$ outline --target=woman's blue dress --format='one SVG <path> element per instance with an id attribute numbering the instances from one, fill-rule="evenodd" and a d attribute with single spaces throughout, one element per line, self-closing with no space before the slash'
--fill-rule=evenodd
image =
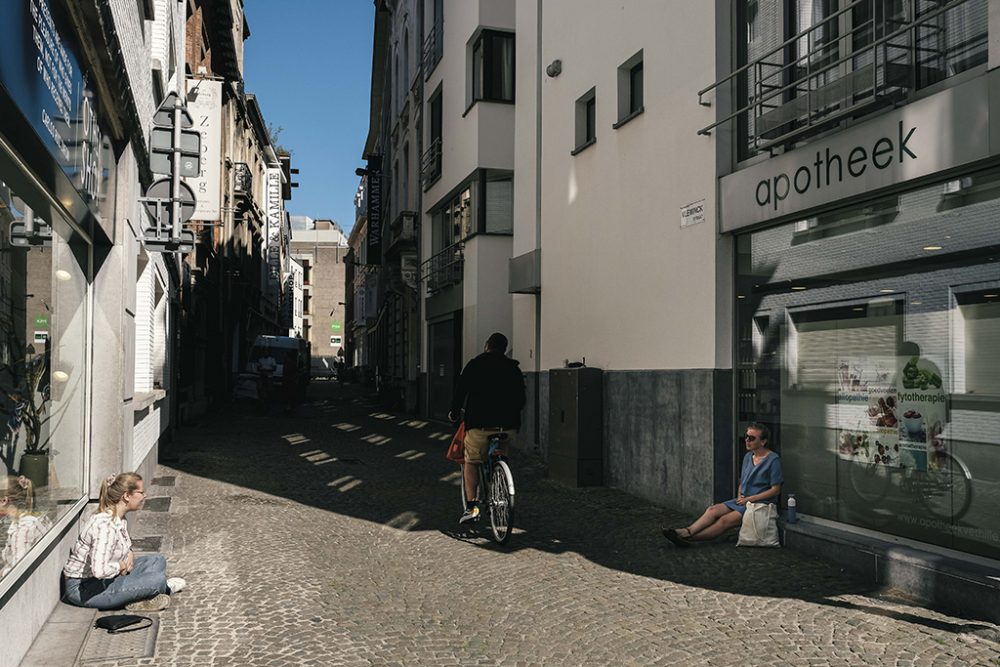
<path id="1" fill-rule="evenodd" d="M 753 464 L 753 452 L 747 452 L 743 460 L 741 476 L 741 488 L 744 496 L 751 496 L 765 491 L 775 485 L 783 484 L 783 471 L 779 456 L 773 452 L 769 453 L 757 466 Z M 747 506 L 736 504 L 736 497 L 723 503 L 728 507 L 743 514 Z M 776 496 L 761 502 L 773 503 L 777 500 Z"/>

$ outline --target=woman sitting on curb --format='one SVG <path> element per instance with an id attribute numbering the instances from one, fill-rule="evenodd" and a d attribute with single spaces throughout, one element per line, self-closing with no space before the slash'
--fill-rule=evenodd
<path id="1" fill-rule="evenodd" d="M 124 608 L 130 611 L 159 611 L 168 607 L 170 600 L 168 593 L 179 593 L 187 583 L 178 577 L 168 579 L 165 574 L 166 562 L 162 555 L 135 556 L 131 549 L 132 544 L 125 519 L 126 513 L 140 509 L 145 499 L 145 494 L 142 477 L 135 473 L 121 473 L 109 477 L 102 482 L 98 512 L 93 515 L 82 531 L 63 570 L 65 586 L 63 600 L 77 606 L 90 607 L 102 610 Z"/>
<path id="2" fill-rule="evenodd" d="M 744 438 L 747 451 L 743 461 L 739 488 L 737 497 L 727 501 L 710 506 L 701 517 L 687 527 L 679 529 L 663 529 L 664 536 L 678 547 L 689 547 L 692 541 L 703 541 L 715 539 L 728 530 L 740 526 L 748 502 L 775 503 L 783 482 L 783 472 L 779 456 L 767 447 L 769 431 L 765 425 L 754 422 L 747 426 Z"/>
<path id="3" fill-rule="evenodd" d="M 0 555 L 0 578 L 11 571 L 17 562 L 24 557 L 34 544 L 51 529 L 51 522 L 46 515 L 33 514 L 34 494 L 32 481 L 23 476 L 6 476 L 6 486 L 0 493 L 0 514 L 6 515 L 10 520 L 5 544 Z"/>

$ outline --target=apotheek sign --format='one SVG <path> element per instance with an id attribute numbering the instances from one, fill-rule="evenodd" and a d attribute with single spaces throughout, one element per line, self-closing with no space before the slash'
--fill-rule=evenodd
<path id="1" fill-rule="evenodd" d="M 721 209 L 722 231 L 730 231 L 866 194 L 893 185 L 982 159 L 990 155 L 990 113 L 985 76 L 872 119 L 856 127 L 744 169 L 721 179 Z"/>

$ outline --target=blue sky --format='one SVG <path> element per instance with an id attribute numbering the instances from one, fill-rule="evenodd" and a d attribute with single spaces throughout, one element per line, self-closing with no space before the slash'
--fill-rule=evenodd
<path id="1" fill-rule="evenodd" d="M 245 43 L 244 75 L 247 92 L 255 93 L 267 122 L 282 129 L 278 142 L 293 152 L 292 166 L 301 170 L 288 209 L 291 214 L 334 219 L 347 231 L 354 223 L 353 199 L 359 180 L 353 170 L 363 165 L 361 157 L 368 127 L 374 6 L 372 0 L 245 0 L 245 10 L 251 34 Z"/>

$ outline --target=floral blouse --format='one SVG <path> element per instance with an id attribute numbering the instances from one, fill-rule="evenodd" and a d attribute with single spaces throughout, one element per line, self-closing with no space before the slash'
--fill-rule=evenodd
<path id="1" fill-rule="evenodd" d="M 114 516 L 112 510 L 96 513 L 88 522 L 71 551 L 67 564 L 63 567 L 63 574 L 68 578 L 87 578 L 110 579 L 118 575 L 120 571 L 120 562 L 128 555 L 132 545 L 125 520 Z"/>

